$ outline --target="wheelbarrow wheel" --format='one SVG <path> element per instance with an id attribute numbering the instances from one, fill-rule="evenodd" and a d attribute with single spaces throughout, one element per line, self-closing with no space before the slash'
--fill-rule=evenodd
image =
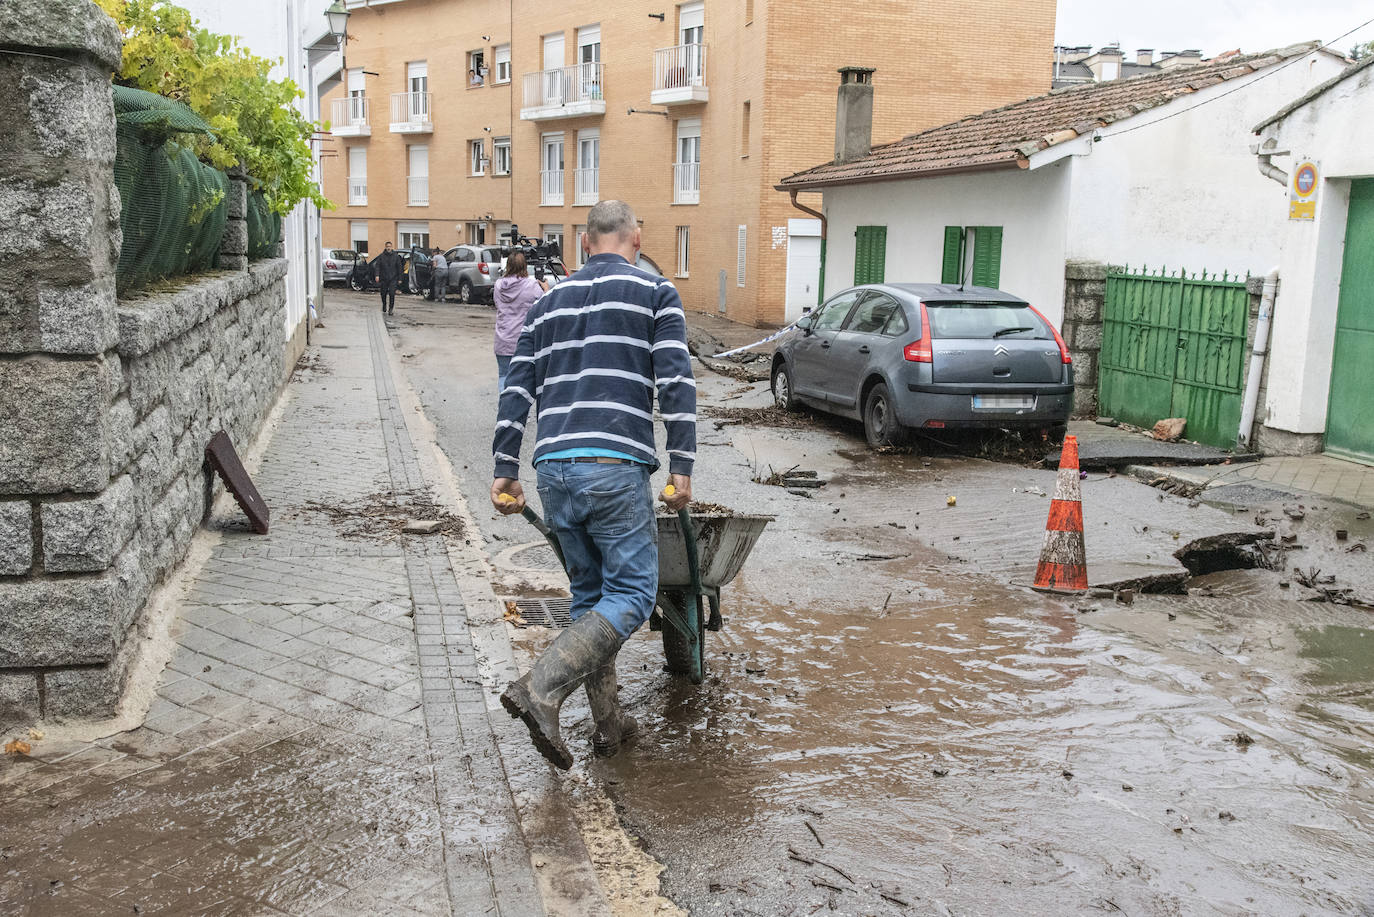
<path id="1" fill-rule="evenodd" d="M 698 671 L 704 675 L 705 645 L 705 628 L 698 626 L 695 638 L 690 637 L 670 622 L 663 622 L 662 635 L 666 666 L 670 673 L 689 676 L 695 683 L 700 683 L 702 679 L 694 676 Z"/>

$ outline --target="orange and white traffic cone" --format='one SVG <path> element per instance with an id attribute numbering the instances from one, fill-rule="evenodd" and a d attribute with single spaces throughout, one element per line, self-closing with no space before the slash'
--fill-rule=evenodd
<path id="1" fill-rule="evenodd" d="M 1077 440 L 1074 435 L 1065 436 L 1059 465 L 1056 489 L 1050 509 L 1039 562 L 1032 588 L 1039 591 L 1056 592 L 1082 592 L 1088 589 Z"/>

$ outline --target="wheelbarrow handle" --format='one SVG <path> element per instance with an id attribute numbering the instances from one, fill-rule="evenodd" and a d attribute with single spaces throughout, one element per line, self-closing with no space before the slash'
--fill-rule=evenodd
<path id="1" fill-rule="evenodd" d="M 678 510 L 678 514 L 685 544 L 693 596 L 699 597 L 702 591 L 699 563 L 699 557 L 697 541 L 689 510 L 685 507 Z"/>
<path id="2" fill-rule="evenodd" d="M 521 515 L 544 536 L 555 553 L 563 569 L 567 572 L 567 562 L 557 537 L 540 516 L 528 505 L 528 504 L 521 510 Z"/>

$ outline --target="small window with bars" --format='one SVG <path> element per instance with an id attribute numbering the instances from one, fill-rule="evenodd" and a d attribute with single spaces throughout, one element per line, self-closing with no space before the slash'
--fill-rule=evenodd
<path id="1" fill-rule="evenodd" d="M 738 225 L 737 255 L 737 287 L 745 287 L 746 283 L 747 229 L 747 225 Z"/>

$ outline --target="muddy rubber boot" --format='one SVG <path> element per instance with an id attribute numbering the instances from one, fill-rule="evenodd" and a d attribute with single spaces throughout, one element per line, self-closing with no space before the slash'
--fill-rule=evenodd
<path id="1" fill-rule="evenodd" d="M 585 686 L 595 725 L 592 743 L 595 754 L 602 757 L 614 756 L 618 752 L 620 744 L 637 732 L 637 721 L 622 712 L 618 697 L 615 658 L 608 662 L 586 678 Z"/>
<path id="2" fill-rule="evenodd" d="M 538 659 L 530 672 L 510 683 L 501 696 L 501 702 L 510 715 L 523 720 L 538 751 L 557 768 L 568 770 L 574 761 L 560 736 L 559 712 L 564 701 L 586 678 L 613 659 L 623 641 L 608 621 L 595 611 L 585 614 L 560 634 Z"/>

